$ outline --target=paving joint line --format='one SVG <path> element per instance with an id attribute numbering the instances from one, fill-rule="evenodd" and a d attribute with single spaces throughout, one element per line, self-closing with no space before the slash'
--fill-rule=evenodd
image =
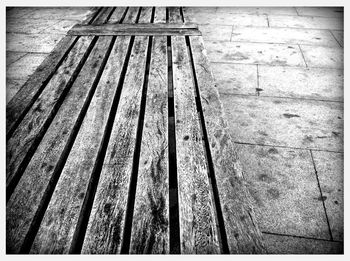
<path id="1" fill-rule="evenodd" d="M 277 96 L 263 95 L 258 97 L 267 98 L 271 98 L 284 99 L 295 100 L 310 101 L 323 102 L 342 103 L 343 105 L 344 101 L 333 100 L 315 99 L 299 97 L 291 97 Z M 219 90 L 219 94 L 222 95 L 240 96 L 251 97 L 256 97 L 256 95 L 254 94 L 248 94 L 232 93 L 220 92 Z"/>
<path id="2" fill-rule="evenodd" d="M 310 66 L 306 68 L 305 66 L 301 66 L 285 65 L 281 66 L 280 64 L 276 64 L 260 63 L 241 63 L 226 61 L 210 61 L 210 63 L 224 64 L 228 64 L 245 65 L 254 65 L 258 64 L 262 66 L 279 67 L 295 68 L 304 69 L 328 69 L 339 70 L 343 70 L 343 68 L 341 67 L 330 67 Z"/>
<path id="3" fill-rule="evenodd" d="M 321 187 L 320 183 L 316 166 L 313 155 L 312 150 L 313 149 L 308 150 L 310 151 L 311 158 L 313 165 L 316 178 L 318 186 L 322 201 L 323 206 L 326 219 L 330 236 L 332 242 L 333 241 L 334 241 L 330 225 L 328 216 L 327 211 L 324 200 L 324 198 Z"/>
<path id="4" fill-rule="evenodd" d="M 262 44 L 266 44 L 285 45 L 301 45 L 306 46 L 321 47 L 325 47 L 332 48 L 341 49 L 344 47 L 340 46 L 340 47 L 337 45 L 328 45 L 304 43 L 297 43 L 279 42 L 266 42 L 262 41 L 260 42 L 258 41 L 242 40 L 241 41 L 235 40 L 228 41 L 224 40 L 215 40 L 215 38 L 208 38 L 204 36 L 203 35 L 203 39 L 204 39 L 211 42 L 223 42 L 230 43 L 228 42 L 237 43 L 245 43 Z M 231 37 L 232 39 L 232 35 L 231 33 Z"/>
<path id="5" fill-rule="evenodd" d="M 340 151 L 336 151 L 328 150 L 313 148 L 307 148 L 293 147 L 282 145 L 263 144 L 262 144 L 246 142 L 234 141 L 235 144 L 244 145 L 258 146 L 269 147 L 285 148 L 286 149 L 302 150 L 306 151 L 308 150 L 319 151 L 323 152 L 336 153 L 342 154 L 345 152 Z"/>
<path id="6" fill-rule="evenodd" d="M 300 46 L 300 44 L 297 44 L 301 53 L 303 59 L 305 64 L 306 68 L 308 68 L 308 66 L 305 59 L 303 52 Z"/>
<path id="7" fill-rule="evenodd" d="M 291 237 L 306 239 L 313 240 L 324 241 L 332 243 L 343 243 L 343 241 L 336 240 L 332 240 L 320 238 L 309 237 L 307 236 L 303 236 L 288 234 L 279 233 L 264 231 L 261 232 L 264 234 L 280 236 Z"/>
<path id="8" fill-rule="evenodd" d="M 334 35 L 332 31 L 330 29 L 329 31 L 330 33 L 338 44 L 339 44 L 339 46 L 343 48 L 343 47 Z"/>

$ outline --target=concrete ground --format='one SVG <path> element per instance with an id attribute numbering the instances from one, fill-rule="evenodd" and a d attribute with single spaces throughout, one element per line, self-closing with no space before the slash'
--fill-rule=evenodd
<path id="1" fill-rule="evenodd" d="M 296 8 L 292 7 L 274 8 L 270 7 L 256 8 L 238 7 L 198 8 L 184 8 L 186 21 L 198 23 L 203 36 L 232 136 L 239 149 L 239 155 L 256 209 L 256 217 L 263 234 L 269 253 L 303 253 L 343 253 L 343 247 L 343 120 L 343 8 Z M 74 24 L 81 21 L 92 12 L 89 8 L 34 8 L 7 9 L 6 23 L 6 69 L 7 75 L 6 98 L 8 102 L 56 44 Z"/>

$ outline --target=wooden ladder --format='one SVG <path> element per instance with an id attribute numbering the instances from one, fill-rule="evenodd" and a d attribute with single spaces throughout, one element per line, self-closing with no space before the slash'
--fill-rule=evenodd
<path id="1" fill-rule="evenodd" d="M 123 253 L 182 253 L 186 254 L 229 253 L 265 253 L 260 232 L 255 222 L 251 201 L 222 112 L 222 108 L 198 27 L 193 24 L 187 24 L 181 8 L 104 7 L 97 10 L 94 15 L 81 24 L 73 27 L 9 103 L 6 112 L 7 141 L 6 160 L 6 253 Z"/>

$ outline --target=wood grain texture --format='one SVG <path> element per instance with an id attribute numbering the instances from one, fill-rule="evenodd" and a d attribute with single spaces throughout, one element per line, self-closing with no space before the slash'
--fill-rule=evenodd
<path id="1" fill-rule="evenodd" d="M 180 8 L 178 7 L 169 7 L 169 23 L 183 23 L 180 11 Z"/>
<path id="2" fill-rule="evenodd" d="M 8 135 L 13 128 L 16 122 L 21 116 L 24 111 L 29 109 L 34 98 L 40 90 L 43 85 L 47 80 L 57 69 L 60 64 L 60 60 L 64 58 L 66 52 L 76 39 L 76 37 L 68 36 L 64 36 L 59 42 L 52 51 L 45 59 L 28 80 L 16 94 L 9 102 L 6 107 L 6 134 Z M 106 14 L 101 11 L 95 19 L 96 22 L 106 19 Z M 91 22 L 93 17 L 89 17 L 81 23 L 83 24 L 87 24 Z"/>
<path id="3" fill-rule="evenodd" d="M 108 36 L 113 35 L 150 35 L 160 36 L 165 35 L 201 35 L 200 31 L 192 26 L 171 24 L 145 24 L 141 25 L 137 24 L 133 25 L 117 24 L 109 24 L 105 25 L 77 25 L 72 28 L 68 33 L 70 35 L 80 36 L 89 35 L 99 35 L 103 36 L 108 35 Z"/>
<path id="4" fill-rule="evenodd" d="M 108 24 L 118 24 L 120 23 L 124 13 L 126 9 L 126 7 L 117 7 L 114 11 L 113 13 L 109 19 L 107 23 Z"/>
<path id="5" fill-rule="evenodd" d="M 119 37 L 116 41 L 105 67 L 94 95 L 66 163 L 42 222 L 41 226 L 36 237 L 30 253 L 68 253 L 83 201 L 88 182 L 97 156 L 114 95 L 116 91 L 121 71 L 128 47 L 130 41 L 130 37 Z M 102 37 L 98 40 L 104 44 L 100 46 L 99 51 L 101 57 L 94 56 L 92 59 L 101 63 L 111 41 L 111 37 Z M 137 13 L 133 11 L 133 16 L 129 16 L 130 22 L 135 21 Z M 120 21 L 114 12 L 114 18 Z M 93 78 L 88 83 L 92 84 Z M 84 73 L 89 74 L 89 70 Z M 119 13 L 121 19 L 122 13 Z"/>
<path id="6" fill-rule="evenodd" d="M 167 127 L 168 123 L 167 118 L 168 113 L 167 94 L 167 59 L 166 48 L 167 46 L 166 37 L 155 37 L 153 41 L 147 97 L 140 155 L 139 167 L 133 220 L 130 252 L 139 254 L 143 253 L 148 254 L 165 254 L 169 253 L 169 249 L 168 192 L 168 141 L 167 137 L 168 131 Z"/>
<path id="7" fill-rule="evenodd" d="M 114 92 L 115 92 L 121 69 L 125 56 L 129 39 L 118 39 L 104 70 L 94 96 L 82 124 L 66 163 L 42 222 L 32 248 L 31 253 L 68 253 L 84 196 L 89 179 L 97 154 L 112 101 Z M 100 48 L 101 57 L 93 57 L 101 63 L 112 37 L 103 37 L 98 40 L 106 43 Z M 92 84 L 92 79 L 87 83 Z"/>
<path id="8" fill-rule="evenodd" d="M 6 185 L 8 186 L 14 177 L 22 162 L 25 158 L 28 151 L 33 145 L 36 138 L 42 130 L 47 119 L 53 111 L 58 100 L 67 87 L 67 84 L 85 53 L 92 40 L 92 37 L 81 37 L 72 49 L 67 57 L 45 88 L 26 115 L 7 143 L 6 158 Z"/>
<path id="9" fill-rule="evenodd" d="M 156 7 L 155 11 L 154 24 L 162 24 L 166 23 L 166 8 L 164 7 Z"/>
<path id="10" fill-rule="evenodd" d="M 141 92 L 145 67 L 147 43 L 147 37 L 136 37 L 124 82 L 116 116 L 113 126 L 105 158 L 90 217 L 82 250 L 82 253 L 119 253 L 121 245 L 125 219 L 125 215 L 133 158 L 132 156 L 134 151 L 138 116 L 139 116 Z"/>
<path id="11" fill-rule="evenodd" d="M 88 88 L 84 86 L 75 85 L 71 90 L 64 105 L 59 111 L 33 157 L 11 197 L 7 205 L 6 214 L 6 219 L 7 253 L 14 253 L 18 252 L 30 225 L 45 189 L 49 181 L 54 168 L 68 138 L 70 130 L 74 123 L 87 92 Z M 32 110 L 23 121 L 15 135 L 16 140 L 11 139 L 8 145 L 7 152 L 17 156 L 15 159 L 9 157 L 8 174 L 12 174 L 16 167 L 15 163 L 23 158 L 28 146 L 33 139 L 40 128 L 50 108 L 57 98 L 69 77 L 65 72 L 76 65 L 90 42 L 92 38 L 81 38 L 77 44 L 75 49 L 67 59 L 67 67 L 61 66 L 66 69 L 53 78 L 52 85 L 50 83 L 34 105 Z M 79 79 L 76 83 L 82 83 L 83 79 Z"/>
<path id="12" fill-rule="evenodd" d="M 208 168 L 206 160 L 204 146 L 195 101 L 194 88 L 187 49 L 184 37 L 172 37 L 173 55 L 174 91 L 175 105 L 176 135 L 176 148 L 177 156 L 179 205 L 181 248 L 181 253 L 186 254 L 201 254 L 220 253 L 217 228 L 215 217 L 214 205 L 212 201 L 208 176 Z"/>
<path id="13" fill-rule="evenodd" d="M 201 37 L 190 37 L 191 46 L 193 53 L 193 59 L 199 87 L 201 101 L 213 164 L 225 226 L 230 254 L 237 253 L 243 254 L 254 253 L 267 253 L 262 242 L 262 235 L 257 226 L 254 216 L 251 197 L 246 187 L 246 184 L 242 176 L 242 172 L 234 145 L 228 133 L 227 125 L 224 119 L 223 111 L 218 92 L 215 85 L 204 46 L 203 41 Z"/>

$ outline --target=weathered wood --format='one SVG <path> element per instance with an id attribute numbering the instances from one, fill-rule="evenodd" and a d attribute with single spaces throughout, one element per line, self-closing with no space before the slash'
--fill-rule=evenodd
<path id="1" fill-rule="evenodd" d="M 95 196 L 83 246 L 82 247 L 82 253 L 120 253 L 124 228 L 130 178 L 132 168 L 138 119 L 140 108 L 140 104 L 145 68 L 147 44 L 147 37 L 135 37 L 135 41 L 133 47 L 123 85 L 123 87 L 109 141 Z M 140 17 L 139 22 L 145 22 L 150 21 L 150 11 L 148 17 L 144 15 Z M 147 9 L 140 12 L 146 12 Z"/>
<path id="2" fill-rule="evenodd" d="M 170 7 L 168 8 L 169 14 L 169 23 L 181 23 L 183 22 L 182 19 L 180 11 L 180 8 L 178 7 Z"/>
<path id="3" fill-rule="evenodd" d="M 147 97 L 141 147 L 135 203 L 133 220 L 130 253 L 164 254 L 169 253 L 168 191 L 168 164 L 167 117 L 168 113 L 167 98 L 167 70 L 166 37 L 155 37 L 153 41 Z"/>
<path id="4" fill-rule="evenodd" d="M 71 93 L 66 99 L 73 100 L 73 104 L 62 107 L 47 134 L 42 141 L 9 201 L 7 205 L 6 217 L 7 223 L 7 253 L 16 253 L 19 251 L 44 192 L 60 154 L 63 149 L 69 135 L 69 131 L 73 124 L 77 114 L 71 113 L 81 105 L 76 99 L 85 96 L 86 92 L 78 88 L 74 88 Z M 34 105 L 32 109 L 19 127 L 20 127 L 8 144 L 7 152 L 17 156 L 15 159 L 8 156 L 8 182 L 11 180 L 12 176 L 18 165 L 13 165 L 23 159 L 30 143 L 35 137 L 47 115 L 49 113 L 50 106 L 57 99 L 70 75 L 65 74 L 68 70 L 76 65 L 86 49 L 92 38 L 81 38 L 75 47 L 76 48 L 67 59 L 67 67 L 63 66 L 63 70 L 53 78 L 52 85 L 50 83 Z M 46 113 L 40 113 L 47 109 Z M 63 86 L 57 89 L 56 86 Z M 39 110 L 39 114 L 35 113 Z"/>
<path id="5" fill-rule="evenodd" d="M 58 101 L 63 93 L 68 90 L 70 81 L 72 81 L 74 71 L 80 66 L 81 61 L 87 54 L 87 50 L 92 41 L 92 37 L 81 37 L 72 49 L 69 54 L 33 105 L 24 118 L 7 143 L 6 158 L 7 162 L 6 169 L 6 183 L 7 189 L 21 173 L 24 169 L 23 165 L 27 159 L 26 156 L 29 150 L 35 149 L 37 137 L 41 136 L 46 131 L 45 124 L 49 118 L 54 116 L 60 105 Z"/>
<path id="6" fill-rule="evenodd" d="M 136 37 L 129 63 L 128 70 L 125 79 L 112 131 L 98 185 L 82 250 L 82 253 L 117 253 L 120 251 L 127 201 L 130 177 L 133 160 L 132 157 L 134 150 L 136 135 L 137 120 L 139 114 L 141 93 L 146 57 L 147 37 Z"/>
<path id="7" fill-rule="evenodd" d="M 65 36 L 67 37 L 62 38 L 51 53 L 46 58 L 16 94 L 9 102 L 6 107 L 6 135 L 11 136 L 17 124 L 16 122 L 21 120 L 26 112 L 29 110 L 36 98 L 41 92 L 45 86 L 48 80 L 52 77 L 63 61 L 64 58 L 77 39 L 77 37 Z M 100 11 L 97 17 L 92 16 L 83 21 L 82 24 L 94 23 L 107 18 L 104 12 Z"/>
<path id="8" fill-rule="evenodd" d="M 113 23 L 117 24 L 121 23 L 121 18 L 122 20 L 125 10 L 126 12 L 126 7 L 117 7 L 114 11 L 110 18 L 109 19 L 107 23 L 108 24 L 113 24 Z"/>
<path id="9" fill-rule="evenodd" d="M 77 25 L 72 28 L 68 33 L 68 35 L 82 36 L 89 35 L 109 36 L 118 35 L 126 35 L 130 36 L 134 35 L 141 36 L 145 36 L 152 35 L 156 36 L 169 35 L 195 35 L 200 36 L 201 34 L 198 29 L 190 28 L 182 28 L 181 26 L 172 28 L 169 25 L 171 24 L 165 24 L 162 26 L 151 26 L 157 24 L 151 24 L 139 26 L 136 23 L 135 26 L 127 25 L 128 26 L 112 24 L 108 24 L 106 25 L 95 25 L 97 26 L 89 25 Z"/>
<path id="10" fill-rule="evenodd" d="M 162 27 L 163 26 L 165 22 L 166 24 L 166 8 L 164 7 L 156 7 L 155 12 L 154 23 L 156 24 L 160 23 Z M 197 26 L 195 29 L 198 28 Z"/>
<path id="11" fill-rule="evenodd" d="M 56 187 L 56 188 L 46 212 L 30 253 L 68 253 L 72 242 L 74 232 L 78 219 L 80 211 L 93 167 L 96 160 L 99 148 L 102 138 L 114 95 L 117 90 L 117 86 L 130 39 L 130 37 L 122 37 L 117 38 L 112 51 L 102 74 L 95 93 L 75 141 Z M 101 57 L 94 56 L 93 60 L 101 62 L 111 40 L 111 37 L 102 37 L 98 40 L 106 44 L 100 48 Z M 129 22 L 135 21 L 137 13 L 135 10 L 127 17 L 133 20 L 126 20 Z M 114 13 L 114 19 L 118 19 Z M 122 17 L 122 12 L 118 14 Z M 84 73 L 88 74 L 89 70 Z M 88 82 L 92 83 L 92 79 Z"/>
<path id="12" fill-rule="evenodd" d="M 204 146 L 196 107 L 193 82 L 187 49 L 184 37 L 172 37 L 173 55 L 174 93 L 175 104 L 176 138 L 178 181 L 179 205 L 181 248 L 181 253 L 187 254 L 191 254 L 195 253 L 199 254 L 220 253 L 217 228 L 215 217 L 214 203 L 212 202 L 211 191 L 208 178 L 208 168 L 205 156 Z"/>
<path id="13" fill-rule="evenodd" d="M 252 202 L 244 180 L 242 176 L 242 172 L 233 143 L 228 133 L 227 125 L 224 119 L 222 107 L 217 89 L 215 85 L 204 46 L 201 37 L 190 37 L 191 46 L 193 53 L 194 64 L 200 92 L 200 96 L 210 149 L 217 185 L 227 236 L 228 245 L 230 253 L 265 253 L 266 251 L 262 243 L 262 235 L 257 226 L 254 217 Z"/>

